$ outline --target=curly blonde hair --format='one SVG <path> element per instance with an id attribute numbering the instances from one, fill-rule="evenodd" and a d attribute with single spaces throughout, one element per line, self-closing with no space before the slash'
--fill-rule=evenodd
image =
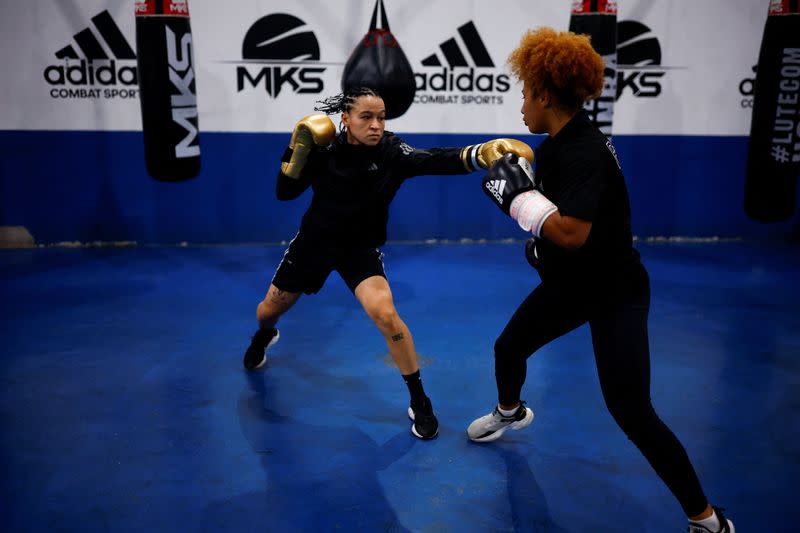
<path id="1" fill-rule="evenodd" d="M 543 27 L 533 30 L 529 30 L 523 35 L 520 45 L 510 55 L 508 61 L 515 76 L 530 86 L 535 96 L 545 91 L 557 100 L 558 104 L 571 110 L 577 110 L 588 100 L 600 95 L 604 82 L 604 62 L 601 56 L 592 48 L 589 36 L 566 31 L 559 32 L 547 27 Z"/>

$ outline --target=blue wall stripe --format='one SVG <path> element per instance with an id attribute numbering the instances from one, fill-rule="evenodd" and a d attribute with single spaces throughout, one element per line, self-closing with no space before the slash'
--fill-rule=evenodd
<path id="1" fill-rule="evenodd" d="M 293 202 L 278 202 L 274 196 L 274 182 L 279 159 L 289 138 L 289 133 L 201 133 L 202 171 L 196 179 L 183 183 L 159 183 L 150 178 L 144 169 L 142 133 L 128 132 L 0 131 L 0 225 L 25 225 L 39 243 L 134 240 L 140 243 L 206 243 L 277 242 L 291 239 L 310 198 L 310 192 Z M 617 136 L 613 139 L 626 174 L 633 207 L 634 233 L 639 236 L 740 237 L 783 237 L 798 233 L 798 214 L 785 223 L 765 225 L 748 220 L 742 208 L 747 137 L 679 136 Z M 392 206 L 389 240 L 523 238 L 519 230 L 487 201 L 479 188 L 481 173 L 462 176 L 421 176 L 406 182 Z M 406 134 L 405 140 L 416 147 L 461 146 L 485 140 L 486 135 Z M 523 139 L 535 146 L 540 139 L 529 135 Z"/>

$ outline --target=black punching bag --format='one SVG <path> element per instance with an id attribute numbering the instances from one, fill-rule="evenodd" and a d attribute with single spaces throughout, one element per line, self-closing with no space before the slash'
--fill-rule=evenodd
<path id="1" fill-rule="evenodd" d="M 136 35 L 138 76 L 147 172 L 156 180 L 170 182 L 184 181 L 196 176 L 200 169 L 200 152 L 193 51 L 188 5 L 186 0 L 136 0 Z"/>
<path id="2" fill-rule="evenodd" d="M 596 52 L 601 55 L 605 63 L 604 78 L 604 86 L 600 96 L 586 103 L 585 108 L 593 123 L 607 136 L 611 135 L 614 105 L 616 98 L 617 55 L 617 11 L 616 0 L 584 0 L 572 2 L 569 31 L 590 36 L 592 45 Z"/>
<path id="3" fill-rule="evenodd" d="M 416 89 L 414 74 L 409 62 L 396 39 L 390 30 L 382 0 L 376 0 L 369 30 L 352 52 L 345 66 L 342 78 L 342 90 L 346 91 L 351 88 L 362 86 L 377 90 L 382 95 L 386 108 L 386 119 L 396 118 L 404 114 L 412 104 Z M 382 28 L 377 27 L 379 7 L 381 14 Z"/>
<path id="4" fill-rule="evenodd" d="M 763 222 L 775 222 L 789 219 L 795 210 L 797 190 L 797 180 L 800 169 L 800 13 L 798 0 L 771 0 L 758 60 L 748 152 L 744 205 L 745 212 L 752 219 Z"/>

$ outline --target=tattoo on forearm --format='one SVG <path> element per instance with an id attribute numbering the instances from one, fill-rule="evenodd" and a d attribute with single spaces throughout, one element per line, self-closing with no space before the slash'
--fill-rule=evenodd
<path id="1" fill-rule="evenodd" d="M 403 340 L 404 338 L 404 337 L 403 333 L 399 333 L 397 334 L 396 334 L 391 337 L 393 342 L 397 342 Z"/>

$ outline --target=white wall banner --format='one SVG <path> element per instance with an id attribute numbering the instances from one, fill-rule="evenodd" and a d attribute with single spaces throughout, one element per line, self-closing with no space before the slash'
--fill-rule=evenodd
<path id="1" fill-rule="evenodd" d="M 312 112 L 316 101 L 338 92 L 345 61 L 368 28 L 375 0 L 271 0 L 238 0 L 224 4 L 213 0 L 189 0 L 195 54 L 200 130 L 231 132 L 289 132 L 298 118 Z M 753 75 L 768 6 L 766 0 L 618 0 L 618 79 L 613 134 L 748 135 L 750 123 Z M 4 101 L 0 109 L 0 130 L 141 130 L 135 56 L 134 1 L 76 0 L 65 2 L 29 0 L 6 5 L 0 25 L 0 55 L 5 74 L 0 80 Z M 525 133 L 520 114 L 521 88 L 510 74 L 505 61 L 526 29 L 546 25 L 562 30 L 568 29 L 571 0 L 508 0 L 493 3 L 473 0 L 384 0 L 390 26 L 413 68 L 417 87 L 414 103 L 405 114 L 387 125 L 397 132 L 513 134 Z"/>

